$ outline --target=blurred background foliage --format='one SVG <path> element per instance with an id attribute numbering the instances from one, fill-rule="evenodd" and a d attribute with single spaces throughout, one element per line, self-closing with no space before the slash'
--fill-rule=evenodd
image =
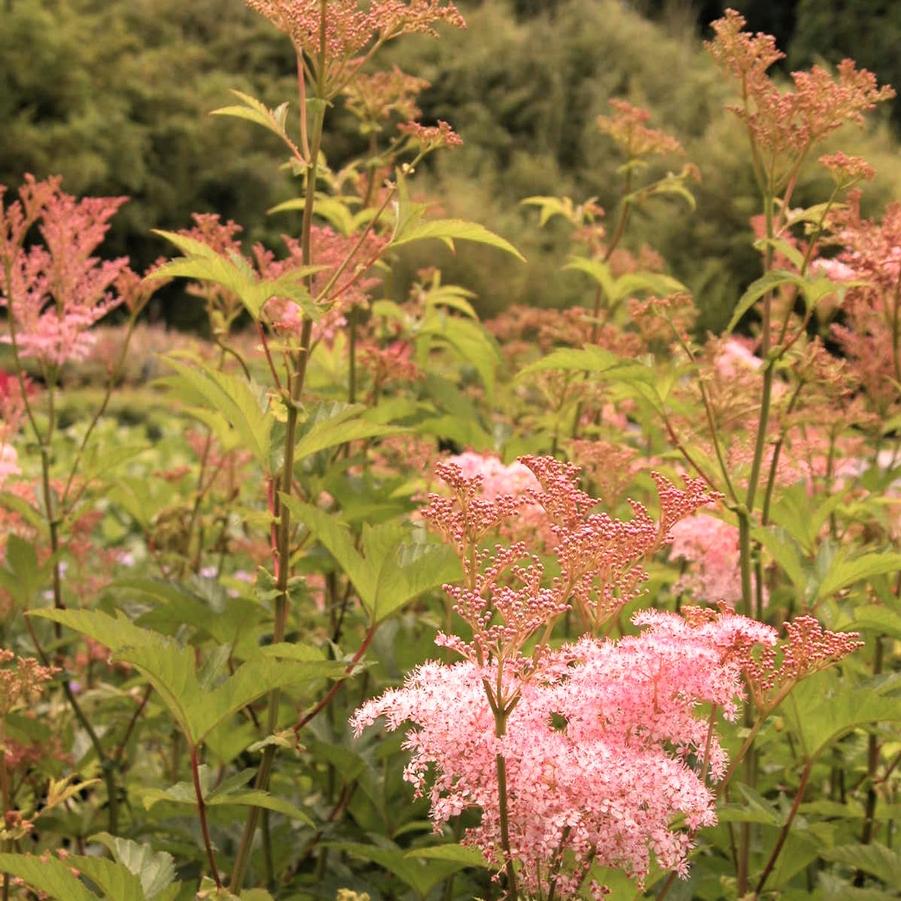
<path id="1" fill-rule="evenodd" d="M 448 119 L 466 141 L 461 151 L 443 154 L 424 179 L 426 193 L 444 213 L 482 221 L 514 241 L 530 259 L 527 267 L 463 247 L 456 257 L 432 247 L 401 261 L 386 289 L 401 298 L 416 268 L 434 263 L 478 293 L 482 315 L 491 315 L 513 302 L 558 307 L 581 301 L 585 286 L 578 276 L 559 273 L 569 237 L 564 225 L 539 230 L 536 213 L 519 202 L 531 194 L 567 194 L 578 201 L 593 196 L 612 213 L 621 187 L 615 149 L 593 124 L 611 97 L 623 96 L 652 111 L 652 123 L 677 135 L 702 174 L 694 213 L 679 199 L 654 201 L 634 217 L 627 245 L 635 251 L 647 242 L 663 255 L 672 273 L 691 287 L 703 312 L 701 328 L 720 328 L 740 291 L 760 272 L 747 221 L 757 208 L 746 142 L 737 120 L 723 108 L 732 98 L 701 46 L 709 23 L 731 4 L 748 16 L 750 27 L 774 33 L 787 53 L 784 72 L 816 62 L 834 63 L 850 55 L 885 81 L 901 87 L 901 4 L 894 0 L 802 0 L 773 3 L 768 0 L 486 0 L 462 3 L 469 31 L 400 42 L 379 58 L 427 79 L 432 85 L 420 98 L 425 120 Z M 277 245 L 280 232 L 294 227 L 290 218 L 266 216 L 266 209 L 292 195 L 291 179 L 269 165 L 279 153 L 276 139 L 235 119 L 209 118 L 207 112 L 229 102 L 228 88 L 244 89 L 273 105 L 294 96 L 293 57 L 284 38 L 235 0 L 4 0 L 0 26 L 0 184 L 18 185 L 24 172 L 63 175 L 66 188 L 76 194 L 126 194 L 133 198 L 116 220 L 109 248 L 144 266 L 166 250 L 149 229 L 185 227 L 193 211 L 216 211 L 245 225 L 247 238 Z M 834 146 L 866 157 L 880 173 L 865 193 L 865 210 L 874 213 L 901 190 L 899 100 L 866 130 L 835 135 Z M 337 108 L 324 152 L 335 168 L 365 149 L 350 117 Z M 176 288 L 165 295 L 154 313 L 179 326 L 192 326 L 194 306 Z M 795 198 L 799 206 L 822 193 L 828 179 L 813 165 Z"/>

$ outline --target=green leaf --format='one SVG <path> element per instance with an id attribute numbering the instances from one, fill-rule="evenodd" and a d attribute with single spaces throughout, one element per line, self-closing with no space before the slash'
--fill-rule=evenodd
<path id="1" fill-rule="evenodd" d="M 469 318 L 478 321 L 478 314 L 470 302 L 476 295 L 464 288 L 454 285 L 439 285 L 428 291 L 425 300 L 426 306 L 435 307 L 443 306 L 456 310 Z"/>
<path id="2" fill-rule="evenodd" d="M 294 268 L 275 279 L 261 279 L 242 256 L 233 253 L 229 258 L 220 254 L 198 240 L 172 232 L 156 230 L 155 233 L 175 244 L 185 255 L 156 268 L 147 278 L 168 278 L 183 277 L 197 281 L 213 283 L 228 290 L 238 297 L 253 318 L 259 320 L 265 302 L 274 297 L 288 298 L 299 305 L 307 317 L 315 319 L 321 315 L 321 310 L 317 307 L 302 280 L 312 273 L 319 271 L 324 267 L 302 267 Z"/>
<path id="3" fill-rule="evenodd" d="M 878 575 L 896 573 L 901 570 L 901 554 L 894 552 L 871 552 L 852 559 L 836 556 L 826 575 L 819 584 L 816 595 L 817 598 L 826 598 L 857 582 L 862 581 Z"/>
<path id="4" fill-rule="evenodd" d="M 572 256 L 563 269 L 579 271 L 589 276 L 600 286 L 605 297 L 611 302 L 615 300 L 617 295 L 616 280 L 608 264 L 600 259 L 593 259 L 577 256 Z"/>
<path id="5" fill-rule="evenodd" d="M 104 897 L 112 901 L 147 901 L 140 878 L 121 863 L 104 858 L 77 855 L 68 858 L 67 862 L 100 888 Z"/>
<path id="6" fill-rule="evenodd" d="M 214 788 L 215 771 L 204 763 L 199 768 L 198 774 L 202 793 L 206 806 L 211 807 L 244 806 L 259 807 L 281 814 L 310 826 L 315 825 L 309 814 L 287 800 L 257 789 L 242 787 L 254 777 L 255 770 L 247 769 L 233 775 Z M 138 789 L 144 809 L 149 810 L 159 803 L 166 802 L 187 806 L 196 807 L 196 792 L 193 782 L 183 781 L 164 789 L 150 787 Z"/>
<path id="7" fill-rule="evenodd" d="M 375 209 L 367 208 L 354 213 L 350 208 L 351 201 L 361 202 L 357 198 L 339 197 L 317 194 L 314 207 L 315 216 L 322 218 L 343 235 L 348 236 L 365 226 L 375 215 Z M 278 204 L 266 211 L 270 214 L 303 210 L 305 206 L 305 197 L 292 199 Z"/>
<path id="8" fill-rule="evenodd" d="M 46 860 L 32 855 L 1 853 L 0 858 L 0 871 L 22 879 L 31 887 L 45 893 L 57 901 L 96 901 L 97 896 L 90 892 L 82 882 L 71 873 L 70 865 L 52 857 Z M 124 898 L 119 901 L 128 901 Z"/>
<path id="9" fill-rule="evenodd" d="M 425 898 L 432 889 L 451 874 L 474 864 L 464 863 L 454 860 L 441 860 L 433 858 L 424 860 L 411 856 L 398 848 L 378 846 L 352 842 L 329 842 L 328 846 L 341 850 L 356 857 L 376 863 L 396 876 L 412 888 L 419 898 Z"/>
<path id="10" fill-rule="evenodd" d="M 525 262 L 525 258 L 511 243 L 479 224 L 456 219 L 423 220 L 419 217 L 413 216 L 409 222 L 399 228 L 391 243 L 393 247 L 401 246 L 417 241 L 429 239 L 437 239 L 443 241 L 452 247 L 455 240 L 465 240 L 495 247 L 508 253 Z"/>
<path id="11" fill-rule="evenodd" d="M 139 878 L 145 896 L 150 901 L 175 881 L 176 876 L 173 856 L 166 851 L 156 852 L 149 844 L 140 844 L 132 840 L 114 836 L 106 832 L 101 832 L 91 837 L 91 841 L 102 843 L 113 855 L 116 861 L 123 865 L 132 873 Z"/>
<path id="12" fill-rule="evenodd" d="M 233 674 L 212 691 L 204 690 L 196 674 L 194 648 L 180 648 L 170 643 L 121 650 L 117 657 L 138 667 L 159 693 L 193 745 L 199 745 L 214 728 L 243 708 L 276 689 L 339 675 L 342 668 L 335 661 L 305 662 L 292 662 L 264 659 L 245 662 Z"/>
<path id="13" fill-rule="evenodd" d="M 11 531 L 7 537 L 4 569 L 0 570 L 0 586 L 6 589 L 20 605 L 27 608 L 31 606 L 44 586 L 46 568 L 39 565 L 34 545 Z"/>
<path id="14" fill-rule="evenodd" d="M 274 109 L 269 108 L 252 96 L 236 90 L 230 92 L 241 101 L 241 105 L 233 105 L 220 108 L 211 111 L 210 115 L 240 118 L 254 123 L 263 127 L 277 135 L 293 149 L 297 149 L 286 133 L 286 120 L 288 109 L 288 103 L 283 103 Z"/>
<path id="15" fill-rule="evenodd" d="M 418 335 L 420 342 L 424 340 L 425 346 L 420 348 L 420 357 L 427 358 L 432 345 L 436 339 L 449 345 L 462 361 L 467 362 L 475 368 L 489 395 L 493 394 L 495 382 L 495 372 L 500 359 L 496 345 L 482 325 L 475 320 L 439 315 L 430 318 L 427 325 L 421 329 Z"/>
<path id="16" fill-rule="evenodd" d="M 195 649 L 189 646 L 181 646 L 157 633 L 137 627 L 125 619 L 116 619 L 98 611 L 41 610 L 32 614 L 56 621 L 90 636 L 111 649 L 115 658 L 135 665 L 155 689 L 192 745 L 199 745 L 209 733 L 230 716 L 272 690 L 343 675 L 344 666 L 336 661 L 319 661 L 299 662 L 261 658 L 243 663 L 232 675 L 212 690 L 205 689 L 197 675 Z"/>
<path id="17" fill-rule="evenodd" d="M 901 855 L 897 850 L 889 848 L 877 842 L 868 844 L 848 844 L 821 851 L 820 856 L 826 860 L 847 865 L 852 868 L 861 870 L 883 881 L 890 887 L 897 889 L 901 884 Z"/>
<path id="18" fill-rule="evenodd" d="M 372 600 L 373 618 L 379 623 L 410 600 L 430 589 L 460 578 L 460 567 L 456 556 L 446 545 L 427 542 L 409 542 L 407 530 L 403 526 L 387 524 L 376 527 L 364 523 L 362 540 L 364 552 L 373 570 L 374 595 Z"/>
<path id="19" fill-rule="evenodd" d="M 43 609 L 29 611 L 28 615 L 51 620 L 90 637 L 115 652 L 125 647 L 146 644 L 150 645 L 164 639 L 160 634 L 134 625 L 121 611 L 114 617 L 101 611 L 93 610 L 70 610 Z"/>
<path id="20" fill-rule="evenodd" d="M 182 388 L 186 395 L 218 412 L 240 438 L 241 446 L 252 452 L 254 456 L 262 467 L 268 468 L 273 418 L 267 409 L 264 393 L 240 375 L 224 373 L 202 364 L 192 364 L 182 363 L 169 357 L 166 362 L 177 372 L 177 378 L 163 379 L 170 385 Z M 229 438 L 226 434 L 226 444 Z"/>
<path id="21" fill-rule="evenodd" d="M 360 418 L 366 411 L 366 407 L 362 405 L 323 404 L 306 423 L 295 448 L 295 458 L 300 460 L 319 451 L 352 441 L 391 434 L 397 434 L 405 429 Z"/>
<path id="22" fill-rule="evenodd" d="M 479 849 L 474 847 L 465 847 L 458 844 L 446 844 L 414 849 L 407 852 L 406 857 L 413 859 L 440 860 L 458 863 L 465 867 L 491 868 L 490 864 Z"/>
<path id="23" fill-rule="evenodd" d="M 786 718 L 800 739 L 807 758 L 815 758 L 833 742 L 849 732 L 873 723 L 887 723 L 901 721 L 901 698 L 886 696 L 871 688 L 845 686 L 838 681 L 834 670 L 827 670 L 806 679 L 796 686 L 781 706 Z"/>
<path id="24" fill-rule="evenodd" d="M 655 294 L 664 295 L 688 291 L 687 287 L 675 278 L 661 273 L 645 272 L 627 273 L 615 279 L 609 264 L 602 260 L 572 256 L 563 269 L 580 271 L 592 278 L 600 287 L 609 305 L 614 306 L 627 297 L 640 293 L 650 292 Z"/>
<path id="25" fill-rule="evenodd" d="M 769 246 L 788 259 L 796 269 L 800 271 L 804 268 L 804 256 L 798 249 L 783 238 L 769 238 L 763 237 L 754 242 L 754 248 L 762 252 Z"/>
<path id="26" fill-rule="evenodd" d="M 853 614 L 853 621 L 842 627 L 842 631 L 870 631 L 875 633 L 887 635 L 897 640 L 901 640 L 901 615 L 885 607 L 875 604 L 869 604 L 855 608 Z"/>
<path id="27" fill-rule="evenodd" d="M 524 378 L 536 372 L 552 370 L 588 372 L 602 377 L 606 380 L 621 382 L 643 382 L 652 383 L 654 379 L 654 371 L 649 367 L 633 360 L 626 360 L 600 347 L 586 347 L 581 349 L 563 348 L 556 350 L 539 360 L 523 368 L 517 376 L 517 380 Z"/>
<path id="28" fill-rule="evenodd" d="M 805 281 L 801 275 L 784 270 L 772 270 L 752 283 L 740 298 L 726 329 L 726 334 L 731 333 L 747 311 L 763 296 L 781 285 L 788 284 L 802 285 Z"/>
<path id="29" fill-rule="evenodd" d="M 441 544 L 411 541 L 407 529 L 396 523 L 386 523 L 374 526 L 365 523 L 362 538 L 363 554 L 356 550 L 350 531 L 337 517 L 292 498 L 283 498 L 293 515 L 307 526 L 336 559 L 350 579 L 374 623 L 380 622 L 406 603 L 425 591 L 459 578 L 459 563 L 450 549 Z"/>
<path id="30" fill-rule="evenodd" d="M 805 570 L 802 558 L 798 550 L 797 546 L 783 529 L 771 527 L 764 528 L 759 527 L 752 530 L 752 535 L 769 553 L 787 575 L 798 592 L 799 596 L 803 598 L 808 581 L 808 574 Z"/>

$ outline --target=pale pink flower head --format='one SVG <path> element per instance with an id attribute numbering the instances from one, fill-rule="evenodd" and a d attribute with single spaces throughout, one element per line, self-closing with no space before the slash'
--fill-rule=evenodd
<path id="1" fill-rule="evenodd" d="M 458 147 L 463 145 L 462 139 L 446 121 L 440 119 L 435 126 L 426 126 L 414 121 L 404 123 L 398 126 L 399 130 L 410 138 L 413 143 L 418 145 L 422 151 L 427 152 L 443 147 Z"/>
<path id="2" fill-rule="evenodd" d="M 447 458 L 447 462 L 457 466 L 464 478 L 470 479 L 480 477 L 482 493 L 486 499 L 492 500 L 501 495 L 522 495 L 540 488 L 539 483 L 529 468 L 519 461 L 505 465 L 497 456 L 467 451 L 463 453 Z"/>
<path id="3" fill-rule="evenodd" d="M 682 153 L 682 145 L 676 138 L 660 130 L 649 127 L 650 113 L 646 110 L 636 106 L 623 99 L 610 99 L 613 112 L 611 116 L 602 115 L 597 118 L 596 123 L 600 131 L 610 136 L 630 160 L 651 155 L 664 155 Z"/>
<path id="4" fill-rule="evenodd" d="M 742 598 L 739 561 L 740 554 L 738 528 L 716 517 L 706 514 L 696 514 L 675 524 L 672 529 L 671 558 L 681 558 L 687 563 L 686 570 L 676 584 L 676 590 L 690 592 L 696 599 L 712 603 L 723 601 L 734 608 Z"/>
<path id="5" fill-rule="evenodd" d="M 547 892 L 548 862 L 561 852 L 566 860 L 555 889 L 560 898 L 576 898 L 592 861 L 641 879 L 647 874 L 652 853 L 662 867 L 686 874 L 693 833 L 716 822 L 714 799 L 708 783 L 723 776 L 727 757 L 699 704 L 713 704 L 734 718 L 742 692 L 741 661 L 753 644 L 775 642 L 773 629 L 735 615 L 713 611 L 689 621 L 673 614 L 656 613 L 639 622 L 645 627 L 639 635 L 618 641 L 585 638 L 545 656 L 507 719 L 505 735 L 496 736 L 495 720 L 482 683 L 497 679 L 496 667 L 471 661 L 450 665 L 429 662 L 411 673 L 403 686 L 361 706 L 351 720 L 356 734 L 383 715 L 392 731 L 411 722 L 404 745 L 412 755 L 403 777 L 429 799 L 436 831 L 468 808 L 481 810 L 480 824 L 466 832 L 464 843 L 477 845 L 500 870 L 504 863 L 501 847 L 496 755 L 505 760 L 511 852 L 528 893 Z"/>
<path id="6" fill-rule="evenodd" d="M 379 45 L 403 35 L 416 33 L 437 36 L 436 27 L 439 23 L 461 28 L 465 27 L 464 19 L 455 5 L 447 0 L 370 0 L 362 3 L 357 0 L 329 0 L 328 4 L 317 0 L 246 0 L 248 6 L 268 19 L 290 37 L 297 51 L 306 54 L 317 80 L 323 81 L 326 95 L 332 96 L 344 88 L 365 60 L 368 52 Z"/>
<path id="7" fill-rule="evenodd" d="M 720 344 L 714 364 L 715 369 L 718 375 L 725 379 L 731 380 L 742 374 L 757 371 L 762 365 L 762 360 L 754 354 L 747 342 L 731 336 Z"/>
<path id="8" fill-rule="evenodd" d="M 831 259 L 817 258 L 811 265 L 811 269 L 814 273 L 825 276 L 836 282 L 842 282 L 851 281 L 857 278 L 857 273 L 846 263 L 841 260 L 836 258 Z"/>
<path id="9" fill-rule="evenodd" d="M 5 482 L 10 478 L 19 475 L 21 471 L 18 462 L 18 457 L 16 449 L 12 445 L 0 443 L 0 489 L 2 489 Z"/>

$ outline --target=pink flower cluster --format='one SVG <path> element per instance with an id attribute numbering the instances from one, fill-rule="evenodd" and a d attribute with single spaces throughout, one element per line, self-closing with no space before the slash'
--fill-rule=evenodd
<path id="1" fill-rule="evenodd" d="M 549 654 L 527 685 L 509 717 L 505 734 L 498 738 L 482 682 L 496 679 L 496 668 L 469 661 L 452 665 L 428 663 L 414 671 L 401 689 L 389 691 L 359 709 L 351 721 L 356 734 L 383 715 L 392 731 L 411 721 L 405 745 L 413 753 L 404 778 L 429 797 L 436 830 L 469 807 L 482 810 L 482 822 L 464 837 L 499 866 L 500 833 L 496 754 L 505 758 L 512 856 L 521 863 L 520 877 L 531 894 L 548 889 L 547 874 L 568 860 L 555 878 L 558 897 L 575 897 L 591 862 L 620 869 L 640 879 L 647 874 L 651 852 L 662 866 L 685 875 L 693 831 L 716 822 L 714 802 L 705 777 L 721 778 L 727 757 L 696 705 L 712 703 L 733 719 L 741 696 L 742 650 L 756 643 L 771 645 L 777 640 L 773 629 L 726 612 L 694 620 L 650 611 L 634 618 L 645 629 L 638 635 L 615 642 L 587 638 Z M 675 818 L 682 817 L 683 829 L 672 828 Z"/>
<path id="2" fill-rule="evenodd" d="M 125 201 L 122 197 L 77 199 L 61 191 L 59 178 L 38 182 L 28 177 L 17 198 L 5 210 L 1 201 L 6 188 L 0 187 L 0 258 L 5 274 L 0 284 L 0 305 L 6 308 L 11 319 L 9 334 L 1 339 L 10 344 L 14 337 L 20 356 L 37 358 L 45 365 L 59 366 L 67 361 L 82 359 L 90 349 L 93 340 L 87 329 L 125 301 L 125 297 L 116 290 L 117 282 L 129 272 L 127 258 L 104 261 L 94 255 L 109 229 L 109 221 Z M 33 225 L 37 225 L 43 242 L 26 246 L 26 236 Z"/>
<path id="3" fill-rule="evenodd" d="M 660 506 L 656 520 L 636 501 L 629 521 L 594 512 L 597 502 L 578 487 L 579 468 L 551 457 L 524 457 L 511 466 L 470 453 L 435 466 L 451 495 L 431 494 L 423 518 L 454 547 L 463 564 L 463 584 L 444 586 L 472 637 L 439 634 L 435 643 L 460 653 L 462 663 L 428 662 L 410 673 L 404 684 L 361 706 L 351 720 L 356 735 L 383 715 L 391 731 L 411 722 L 404 746 L 413 753 L 404 775 L 419 795 L 428 795 L 436 831 L 470 807 L 481 811 L 480 824 L 465 833 L 464 842 L 477 846 L 500 871 L 516 865 L 516 876 L 529 894 L 577 897 L 593 863 L 620 869 L 641 881 L 647 874 L 652 853 L 660 865 L 683 876 L 696 831 L 717 821 L 711 784 L 726 774 L 726 755 L 715 734 L 716 715 L 735 720 L 747 679 L 758 703 L 777 704 L 796 682 L 859 647 L 859 636 L 830 633 L 806 616 L 787 625 L 788 640 L 780 648 L 774 628 L 736 614 L 722 602 L 716 610 L 686 606 L 679 615 L 652 609 L 638 612 L 631 619 L 641 632 L 615 641 L 600 636 L 600 627 L 637 596 L 646 575 L 640 563 L 670 540 L 693 540 L 698 521 L 716 519 L 693 514 L 716 499 L 700 480 L 686 479 L 681 489 L 654 472 Z M 555 537 L 559 575 L 547 581 L 541 562 L 520 542 L 488 549 L 481 543 L 529 503 L 541 505 Z M 549 640 L 555 621 L 571 606 L 582 614 L 587 634 L 552 650 Z M 605 888 L 592 884 L 594 897 L 604 897 Z"/>

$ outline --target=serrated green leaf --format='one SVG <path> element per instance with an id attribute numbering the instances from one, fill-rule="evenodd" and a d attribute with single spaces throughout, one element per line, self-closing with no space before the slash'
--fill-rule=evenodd
<path id="1" fill-rule="evenodd" d="M 225 780 L 217 788 L 211 788 L 215 773 L 204 763 L 199 768 L 199 779 L 204 800 L 207 807 L 247 806 L 264 808 L 281 814 L 310 826 L 315 825 L 309 814 L 290 802 L 261 790 L 241 787 L 254 777 L 254 770 L 248 769 L 240 772 Z M 164 789 L 149 787 L 138 790 L 144 809 L 149 810 L 159 803 L 166 802 L 195 807 L 197 802 L 196 791 L 193 782 L 183 781 Z"/>
<path id="2" fill-rule="evenodd" d="M 772 558 L 782 569 L 795 587 L 800 597 L 804 597 L 808 579 L 808 575 L 804 567 L 802 558 L 796 545 L 783 529 L 771 527 L 764 528 L 756 528 L 752 530 L 752 537 L 759 542 L 769 553 Z"/>
<path id="3" fill-rule="evenodd" d="M 71 873 L 70 866 L 55 858 L 45 859 L 31 855 L 0 853 L 0 872 L 6 872 L 21 879 L 33 888 L 45 893 L 57 901 L 97 901 L 97 896 L 88 890 L 84 884 Z"/>
<path id="4" fill-rule="evenodd" d="M 427 359 L 435 340 L 448 344 L 463 362 L 468 363 L 474 367 L 483 383 L 489 396 L 493 394 L 495 382 L 496 368 L 500 361 L 500 356 L 494 342 L 481 324 L 473 320 L 446 316 L 432 316 L 418 334 L 420 358 Z"/>
<path id="5" fill-rule="evenodd" d="M 897 640 L 901 640 L 901 615 L 888 608 L 874 604 L 858 606 L 853 610 L 853 620 L 841 629 L 845 631 L 868 631 L 889 636 Z"/>
<path id="6" fill-rule="evenodd" d="M 798 274 L 783 270 L 772 270 L 753 282 L 744 293 L 740 299 L 726 328 L 726 334 L 731 333 L 744 315 L 761 297 L 778 287 L 785 284 L 793 284 L 799 286 L 804 283 L 804 278 Z"/>
<path id="7" fill-rule="evenodd" d="M 145 896 L 150 901 L 175 881 L 176 875 L 173 856 L 166 851 L 157 852 L 150 845 L 139 843 L 129 839 L 113 836 L 106 832 L 101 832 L 91 837 L 91 841 L 102 843 L 113 855 L 116 861 L 123 865 L 133 874 L 139 878 Z"/>
<path id="8" fill-rule="evenodd" d="M 413 859 L 440 860 L 458 863 L 465 867 L 490 868 L 490 864 L 478 848 L 462 846 L 458 844 L 446 844 L 414 849 L 407 852 L 406 857 Z"/>
<path id="9" fill-rule="evenodd" d="M 273 109 L 269 108 L 255 97 L 233 89 L 232 94 L 242 101 L 241 105 L 232 105 L 212 110 L 210 115 L 240 118 L 254 123 L 276 134 L 293 148 L 293 142 L 288 138 L 285 127 L 288 104 L 284 103 Z"/>
<path id="10" fill-rule="evenodd" d="M 901 572 L 901 554 L 893 552 L 873 552 L 850 559 L 839 556 L 834 557 L 832 565 L 818 586 L 816 598 L 825 598 L 857 582 L 863 581 L 877 575 Z"/>
<path id="11" fill-rule="evenodd" d="M 901 698 L 885 696 L 870 688 L 845 686 L 838 682 L 834 671 L 825 671 L 809 677 L 796 686 L 783 703 L 781 708 L 787 720 L 800 739 L 807 758 L 815 758 L 831 744 L 847 733 L 877 722 L 889 723 L 901 721 Z"/>
<path id="12" fill-rule="evenodd" d="M 525 262 L 525 257 L 508 241 L 479 224 L 456 219 L 423 220 L 414 216 L 407 224 L 401 226 L 391 242 L 391 246 L 397 247 L 421 240 L 436 239 L 451 243 L 456 240 L 464 240 L 491 246 L 502 250 Z"/>
<path id="13" fill-rule="evenodd" d="M 139 877 L 122 864 L 105 858 L 74 855 L 66 861 L 100 888 L 104 897 L 110 901 L 146 901 L 146 896 Z"/>
<path id="14" fill-rule="evenodd" d="M 883 881 L 890 887 L 897 889 L 901 884 L 901 853 L 875 841 L 868 844 L 849 844 L 822 850 L 819 855 L 824 859 L 861 870 Z"/>
<path id="15" fill-rule="evenodd" d="M 367 409 L 362 405 L 323 405 L 306 424 L 295 447 L 295 458 L 299 460 L 325 449 L 338 446 L 351 441 L 392 434 L 396 434 L 405 430 L 399 427 L 367 420 L 360 417 Z"/>
<path id="16" fill-rule="evenodd" d="M 376 624 L 424 591 L 459 577 L 459 564 L 454 555 L 443 545 L 409 541 L 407 529 L 396 523 L 386 523 L 375 526 L 365 524 L 362 538 L 363 554 L 356 550 L 350 531 L 337 517 L 300 502 L 295 498 L 284 499 L 293 515 L 307 527 L 338 561 L 353 584 L 363 604 Z"/>
<path id="17" fill-rule="evenodd" d="M 451 874 L 467 866 L 456 861 L 432 859 L 428 861 L 410 857 L 399 848 L 383 847 L 352 842 L 329 842 L 328 846 L 341 850 L 356 857 L 376 863 L 396 876 L 413 889 L 420 898 L 425 898 L 432 889 Z"/>
<path id="18" fill-rule="evenodd" d="M 42 609 L 29 611 L 28 615 L 48 619 L 80 633 L 87 635 L 115 652 L 124 647 L 151 644 L 164 640 L 164 635 L 136 626 L 120 612 L 115 618 L 101 611 L 91 610 L 70 610 Z"/>
<path id="19" fill-rule="evenodd" d="M 263 393 L 241 376 L 218 371 L 204 365 L 189 365 L 168 357 L 167 362 L 176 372 L 179 382 L 189 393 L 221 415 L 228 424 L 240 437 L 242 446 L 251 452 L 262 467 L 268 468 L 273 418 L 267 409 Z"/>
<path id="20" fill-rule="evenodd" d="M 36 551 L 33 544 L 11 531 L 7 537 L 4 568 L 0 572 L 0 585 L 6 589 L 21 606 L 30 607 L 44 586 L 45 568 L 39 565 Z"/>
<path id="21" fill-rule="evenodd" d="M 116 619 L 98 611 L 41 610 L 32 614 L 56 621 L 90 636 L 111 649 L 115 658 L 136 666 L 155 689 L 192 745 L 199 745 L 212 730 L 234 713 L 275 689 L 342 675 L 344 667 L 339 662 L 327 660 L 300 662 L 260 658 L 243 663 L 234 673 L 211 691 L 204 689 L 197 674 L 195 650 L 189 646 L 181 646 L 159 634 L 136 626 L 126 619 Z"/>
<path id="22" fill-rule="evenodd" d="M 577 256 L 572 256 L 563 268 L 567 270 L 579 271 L 591 277 L 600 287 L 605 297 L 611 302 L 615 300 L 617 292 L 616 285 L 616 280 L 608 264 L 601 259 L 593 259 Z"/>

